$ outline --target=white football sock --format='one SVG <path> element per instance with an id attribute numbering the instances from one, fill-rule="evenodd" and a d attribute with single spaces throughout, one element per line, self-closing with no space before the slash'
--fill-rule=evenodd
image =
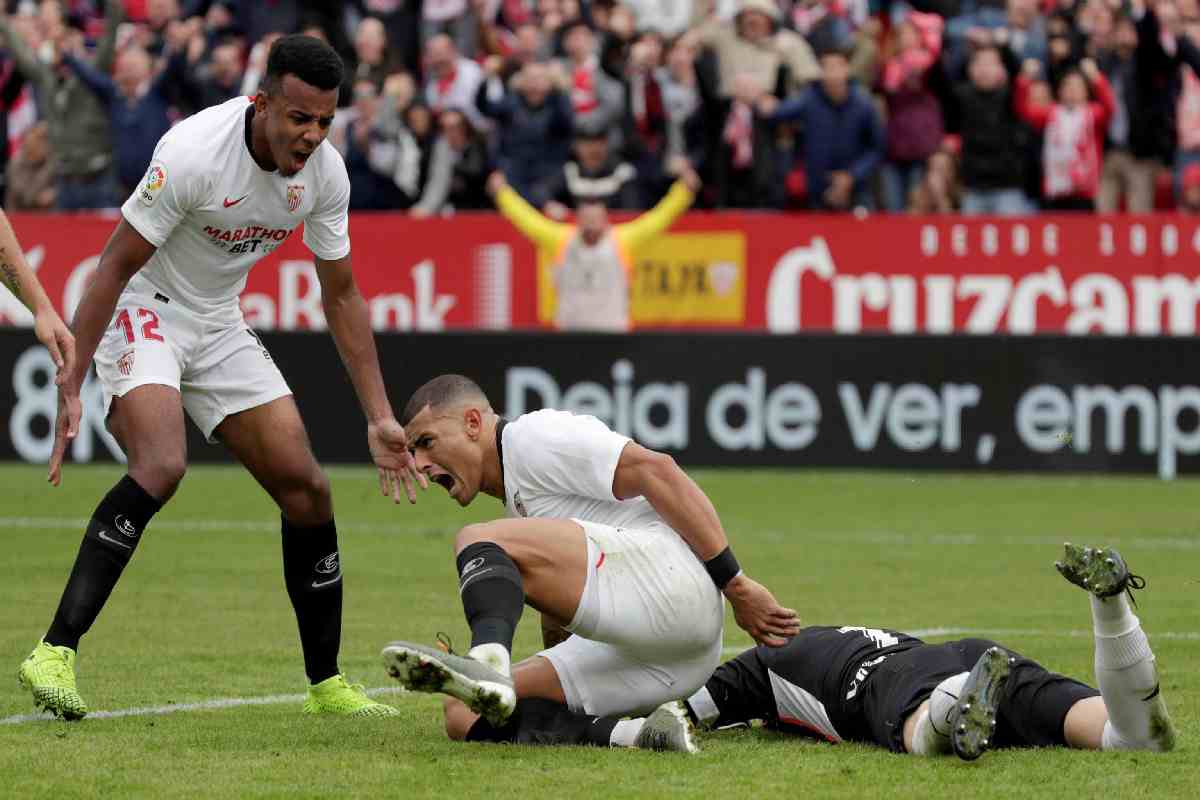
<path id="1" fill-rule="evenodd" d="M 926 756 L 946 753 L 951 750 L 949 723 L 948 718 L 968 676 L 969 672 L 963 672 L 943 680 L 933 691 L 930 696 L 927 711 L 918 718 L 914 729 L 911 753 Z"/>
<path id="2" fill-rule="evenodd" d="M 511 656 L 508 650 L 498 643 L 487 643 L 471 648 L 467 653 L 467 658 L 478 661 L 487 665 L 506 676 L 511 676 Z"/>
<path id="3" fill-rule="evenodd" d="M 644 718 L 618 720 L 610 736 L 610 745 L 616 747 L 635 747 L 637 737 L 645 724 Z"/>
<path id="4" fill-rule="evenodd" d="M 1170 749 L 1173 737 L 1170 721 L 1160 692 L 1155 659 L 1139 620 L 1133 613 L 1126 595 L 1120 594 L 1105 598 L 1091 597 L 1095 637 L 1095 669 L 1097 682 L 1109 716 L 1103 735 L 1103 749 Z"/>
<path id="5" fill-rule="evenodd" d="M 686 704 L 694 716 L 697 724 L 703 726 L 720 717 L 720 711 L 706 687 L 701 687 L 697 692 L 687 699 Z"/>

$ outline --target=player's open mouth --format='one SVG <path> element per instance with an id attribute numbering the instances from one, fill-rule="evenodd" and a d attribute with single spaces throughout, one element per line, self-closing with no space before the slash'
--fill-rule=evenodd
<path id="1" fill-rule="evenodd" d="M 455 481 L 452 476 L 447 473 L 443 473 L 444 474 L 430 476 L 431 480 L 446 489 L 448 493 L 452 494 Z"/>
<path id="2" fill-rule="evenodd" d="M 312 151 L 305 152 L 303 151 L 296 151 L 292 154 L 298 166 L 299 167 L 303 167 L 312 153 Z"/>

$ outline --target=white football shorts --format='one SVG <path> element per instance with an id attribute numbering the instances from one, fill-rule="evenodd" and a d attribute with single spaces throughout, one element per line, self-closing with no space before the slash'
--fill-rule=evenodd
<path id="1" fill-rule="evenodd" d="M 95 363 L 104 394 L 104 411 L 107 419 L 113 397 L 119 397 L 140 386 L 150 384 L 166 385 L 179 390 L 185 410 L 211 444 L 214 429 L 228 416 L 291 394 L 290 388 L 259 338 L 241 319 L 232 324 L 213 325 L 160 295 L 126 291 L 119 299 L 114 318 L 96 350 Z"/>
<path id="2" fill-rule="evenodd" d="M 688 697 L 709 679 L 721 660 L 725 602 L 700 561 L 674 531 L 664 525 L 630 530 L 575 519 L 583 527 L 587 541 L 589 565 L 586 586 L 575 616 L 566 629 L 575 635 L 540 654 L 554 665 L 570 709 L 593 715 L 628 715 L 648 712 L 664 702 Z"/>

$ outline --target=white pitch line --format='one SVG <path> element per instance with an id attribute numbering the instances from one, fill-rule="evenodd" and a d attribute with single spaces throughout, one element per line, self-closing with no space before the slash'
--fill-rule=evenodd
<path id="1" fill-rule="evenodd" d="M 85 719 L 106 719 L 139 716 L 155 716 L 197 711 L 222 710 L 241 707 L 304 702 L 306 695 L 297 693 L 235 698 L 218 698 L 190 703 L 90 712 Z M 999 636 L 1027 636 L 1092 637 L 1092 631 L 1084 630 L 1051 631 L 1027 629 L 985 629 L 939 627 L 909 630 L 909 634 L 916 637 L 980 635 Z M 16 715 L 0 718 L 0 725 L 12 725 L 55 720 L 49 713 L 40 713 Z M 1200 641 L 1200 632 L 1158 632 L 1151 635 L 1152 639 L 1168 639 Z M 371 696 L 406 693 L 403 687 L 376 687 L 365 690 Z M 753 645 L 725 645 L 722 649 L 723 656 L 739 654 Z"/>
<path id="2" fill-rule="evenodd" d="M 188 533 L 197 532 L 232 531 L 254 533 L 267 533 L 278 532 L 280 528 L 278 521 L 222 520 L 176 520 L 154 521 L 153 530 Z M 49 517 L 0 517 L 0 527 L 42 530 L 49 529 L 84 529 L 91 521 L 83 518 Z M 340 524 L 338 528 L 344 532 L 393 535 L 400 533 L 412 533 L 414 529 L 399 522 L 394 525 L 349 522 Z M 431 530 L 443 530 L 448 534 L 453 533 L 453 528 L 435 528 L 431 526 L 417 530 L 424 532 Z"/>
<path id="3" fill-rule="evenodd" d="M 877 531 L 837 532 L 772 529 L 756 529 L 752 532 L 768 539 L 794 539 L 804 542 L 826 542 L 905 546 L 916 544 L 929 544 L 946 547 L 974 547 L 982 545 L 1046 545 L 1061 546 L 1066 537 L 1060 534 L 955 534 L 951 533 L 909 534 Z M 279 530 L 279 522 L 264 520 L 225 520 L 219 519 L 181 520 L 156 520 L 154 530 L 188 533 L 195 532 L 231 531 L 272 533 Z M 1112 546 L 1127 545 L 1143 551 L 1200 550 L 1200 537 L 1167 536 L 1142 538 L 1107 537 L 1106 544 Z M 38 516 L 0 517 L 0 527 L 31 529 L 83 529 L 90 523 L 85 518 Z M 344 532 L 384 535 L 423 533 L 434 531 L 454 532 L 454 527 L 427 526 L 417 529 L 398 521 L 394 524 L 341 522 L 338 527 Z"/>
<path id="4" fill-rule="evenodd" d="M 219 698 L 197 702 L 148 707 L 139 707 L 107 711 L 90 712 L 85 719 L 105 719 L 138 716 L 152 716 L 194 711 L 221 710 L 240 707 L 292 703 L 302 703 L 306 698 L 306 694 L 280 694 L 254 697 L 230 698 Z M 50 721 L 56 719 L 47 712 L 31 714 L 16 715 L 0 719 L 0 725 L 12 725 L 40 721 Z M 404 693 L 403 687 L 376 687 L 365 691 L 369 695 Z"/>
<path id="5" fill-rule="evenodd" d="M 1046 630 L 1003 628 L 981 628 L 935 627 L 900 631 L 917 638 L 950 636 L 965 637 L 1002 637 L 1006 636 L 1035 637 L 1092 638 L 1094 634 L 1092 630 Z M 1163 640 L 1200 641 L 1200 632 L 1161 632 L 1147 631 L 1150 641 Z M 741 645 L 728 645 L 722 648 L 723 655 L 739 654 L 754 645 L 748 643 Z"/>

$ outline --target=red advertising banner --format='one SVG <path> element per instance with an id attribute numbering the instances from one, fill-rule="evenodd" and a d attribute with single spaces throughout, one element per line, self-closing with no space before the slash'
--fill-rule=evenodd
<path id="1" fill-rule="evenodd" d="M 1121 217 L 1047 215 L 1016 219 L 969 219 L 957 217 L 871 217 L 693 212 L 636 259 L 632 291 L 635 324 L 647 328 L 720 328 L 792 333 L 801 331 L 935 333 L 1195 334 L 1200 296 L 1200 218 L 1169 215 Z M 355 273 L 376 330 L 495 330 L 548 327 L 553 289 L 545 269 L 539 271 L 533 247 L 499 215 L 483 214 L 419 221 L 395 214 L 358 214 L 350 219 Z M 97 215 L 17 215 L 12 218 L 20 240 L 52 299 L 69 314 L 77 303 L 117 218 Z M 289 330 L 325 327 L 314 267 L 299 235 L 295 234 L 252 271 L 242 303 L 248 319 L 256 328 Z M 30 319 L 16 300 L 0 292 L 0 321 L 27 325 Z"/>

